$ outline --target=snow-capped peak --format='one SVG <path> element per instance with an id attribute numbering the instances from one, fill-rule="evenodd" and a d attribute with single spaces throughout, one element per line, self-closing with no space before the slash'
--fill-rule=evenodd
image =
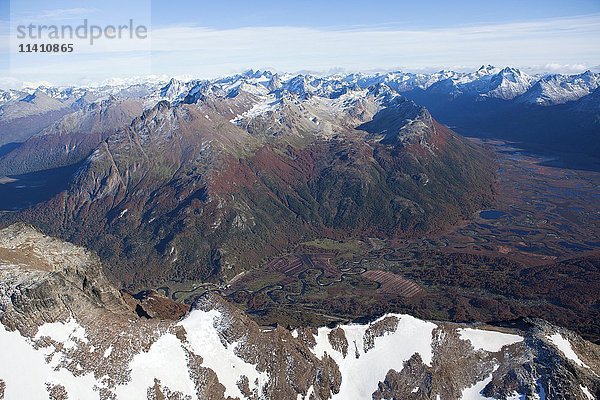
<path id="1" fill-rule="evenodd" d="M 522 96 L 519 101 L 543 105 L 552 105 L 565 103 L 571 101 L 577 100 L 591 93 L 600 86 L 600 74 L 589 71 L 576 75 L 568 75 L 554 74 L 543 77 L 534 84 L 529 91 Z"/>
<path id="2" fill-rule="evenodd" d="M 502 99 L 506 100 L 510 100 L 525 93 L 531 86 L 533 78 L 520 70 L 509 67 L 506 67 L 493 76 L 490 82 L 490 90 L 486 93 L 483 94 L 483 96 Z"/>
<path id="3" fill-rule="evenodd" d="M 0 106 L 21 99 L 38 91 L 62 103 L 75 105 L 82 99 L 87 103 L 112 96 L 144 99 L 149 108 L 163 99 L 175 104 L 180 102 L 193 103 L 200 101 L 207 95 L 235 97 L 243 92 L 264 101 L 265 96 L 274 95 L 281 96 L 286 92 L 305 100 L 313 96 L 336 98 L 352 90 L 365 89 L 378 84 L 384 84 L 398 93 L 420 90 L 453 98 L 468 96 L 483 99 L 495 98 L 544 105 L 559 104 L 576 100 L 593 92 L 600 84 L 600 73 L 589 71 L 576 75 L 553 74 L 542 76 L 532 76 L 516 68 L 507 66 L 501 69 L 491 65 L 484 65 L 471 72 L 459 72 L 444 70 L 432 73 L 417 73 L 394 71 L 369 74 L 363 73 L 338 73 L 323 77 L 307 74 L 280 74 L 265 70 L 248 70 L 238 74 L 211 80 L 198 80 L 160 77 L 154 76 L 147 79 L 118 79 L 107 81 L 102 85 L 81 87 L 62 87 L 42 86 L 21 91 L 0 91 Z"/>
<path id="4" fill-rule="evenodd" d="M 487 64 L 489 65 L 483 65 L 478 69 L 476 73 L 479 75 L 488 75 L 497 73 L 500 70 L 496 67 L 494 66 Z"/>

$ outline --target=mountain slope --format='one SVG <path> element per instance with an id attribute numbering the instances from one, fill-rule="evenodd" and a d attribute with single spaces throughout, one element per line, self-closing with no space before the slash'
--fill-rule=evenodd
<path id="1" fill-rule="evenodd" d="M 15 175 L 62 167 L 80 162 L 84 159 L 104 140 L 117 129 L 127 125 L 143 111 L 141 102 L 133 100 L 119 100 L 112 97 L 106 100 L 92 103 L 80 110 L 65 116 L 26 141 L 17 148 L 0 158 L 0 175 Z"/>
<path id="2" fill-rule="evenodd" d="M 199 91 L 198 103 L 172 105 L 163 101 L 101 144 L 76 174 L 69 190 L 48 202 L 18 215 L 50 232 L 97 250 L 117 279 L 127 284 L 187 279 L 193 280 L 226 279 L 259 264 L 262 260 L 303 239 L 320 236 L 371 235 L 386 237 L 415 234 L 447 226 L 486 204 L 492 195 L 493 165 L 490 155 L 437 123 L 430 115 L 383 84 L 364 89 L 332 90 L 328 83 L 309 81 L 310 92 L 299 89 L 303 85 L 269 85 L 270 80 L 244 76 L 233 92 L 205 87 Z"/>
<path id="3" fill-rule="evenodd" d="M 524 93 L 522 97 L 517 100 L 541 105 L 553 105 L 562 104 L 579 99 L 589 94 L 600 86 L 600 78 L 599 74 L 588 71 L 581 74 L 568 76 L 557 74 L 544 77 L 536 82 L 527 93 Z"/>
<path id="4" fill-rule="evenodd" d="M 21 98 L 10 101 L 0 106 L 0 146 L 15 142 L 21 142 L 32 136 L 70 112 L 72 111 L 68 106 L 57 100 L 49 96 L 39 89 L 34 92 Z"/>

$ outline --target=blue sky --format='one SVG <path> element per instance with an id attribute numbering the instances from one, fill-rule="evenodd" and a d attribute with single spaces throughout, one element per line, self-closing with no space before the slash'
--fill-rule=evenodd
<path id="1" fill-rule="evenodd" d="M 538 19 L 600 13 L 600 0 L 503 0 L 499 1 L 469 0 L 458 1 L 396 0 L 377 1 L 333 0 L 275 1 L 271 0 L 187 1 L 178 0 L 170 1 L 160 1 L 156 0 L 152 2 L 154 25 L 172 24 L 196 24 L 219 29 L 252 26 L 309 26 L 322 28 L 340 26 L 386 26 L 393 28 L 413 29 L 422 28 L 440 28 L 473 24 L 526 21 Z"/>
<path id="2" fill-rule="evenodd" d="M 150 75 L 199 77 L 204 78 L 220 76 L 251 68 L 293 72 L 302 71 L 379 71 L 397 69 L 412 71 L 429 71 L 443 69 L 470 70 L 484 64 L 521 67 L 530 72 L 551 72 L 574 73 L 600 69 L 600 0 L 538 1 L 428 1 L 424 0 L 402 1 L 285 1 L 257 0 L 253 1 L 123 0 L 0 0 L 0 86 L 18 86 L 26 82 L 46 82 L 60 85 L 94 83 L 108 79 Z M 21 42 L 15 38 L 15 25 L 28 23 L 78 26 L 84 19 L 101 26 L 124 24 L 130 19 L 151 29 L 150 40 L 100 40 L 92 46 L 84 41 L 59 40 L 58 43 L 74 43 L 75 51 L 70 54 L 20 54 L 15 51 Z"/>

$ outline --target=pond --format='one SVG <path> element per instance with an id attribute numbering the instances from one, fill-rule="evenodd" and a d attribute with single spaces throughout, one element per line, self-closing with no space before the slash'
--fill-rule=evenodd
<path id="1" fill-rule="evenodd" d="M 497 210 L 484 210 L 486 211 L 482 211 L 479 213 L 479 217 L 486 220 L 494 220 L 499 218 L 505 215 L 505 213 Z"/>

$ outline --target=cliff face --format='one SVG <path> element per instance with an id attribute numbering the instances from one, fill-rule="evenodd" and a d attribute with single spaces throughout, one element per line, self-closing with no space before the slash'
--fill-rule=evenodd
<path id="1" fill-rule="evenodd" d="M 261 328 L 240 311 L 217 295 L 204 295 L 183 319 L 175 320 L 151 313 L 135 313 L 132 305 L 107 283 L 96 257 L 86 250 L 45 236 L 23 224 L 0 230 L 0 344 L 3 349 L 0 366 L 0 399 L 59 399 L 68 398 L 91 399 L 227 399 L 363 399 L 367 398 L 426 399 L 493 398 L 592 399 L 600 393 L 600 348 L 567 331 L 539 320 L 529 321 L 519 328 L 476 327 L 420 320 L 407 315 L 387 315 L 371 323 L 346 325 L 333 328 L 307 328 L 291 331 L 281 328 Z M 168 301 L 150 296 L 147 303 Z"/>
<path id="2" fill-rule="evenodd" d="M 34 333 L 40 324 L 67 319 L 70 315 L 86 313 L 90 310 L 105 310 L 121 314 L 127 312 L 127 308 L 118 290 L 111 286 L 104 276 L 100 262 L 96 255 L 84 249 L 43 235 L 25 224 L 17 224 L 2 230 L 0 236 L 0 307 L 2 324 L 12 330 L 17 329 L 23 334 Z"/>

